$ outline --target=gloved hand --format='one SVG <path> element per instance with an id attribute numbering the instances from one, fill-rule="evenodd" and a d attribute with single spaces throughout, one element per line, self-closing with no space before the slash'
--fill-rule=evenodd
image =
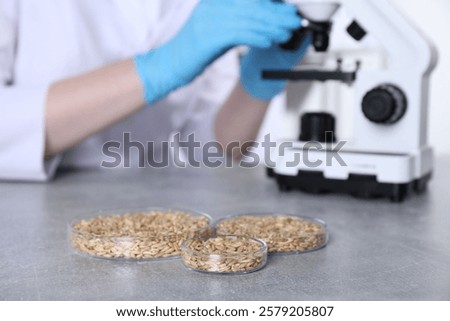
<path id="1" fill-rule="evenodd" d="M 262 74 L 263 70 L 290 70 L 298 64 L 304 56 L 312 42 L 312 36 L 307 36 L 297 51 L 287 51 L 282 49 L 277 45 L 272 45 L 269 49 L 251 48 L 247 54 L 241 61 L 241 84 L 249 95 L 259 100 L 269 101 L 282 91 L 285 87 L 287 82 L 282 80 L 266 80 L 262 78 Z"/>
<path id="2" fill-rule="evenodd" d="M 161 47 L 139 56 L 135 57 L 135 65 L 145 90 L 145 98 L 148 103 L 153 103 L 161 99 L 174 90 L 189 83 L 205 70 L 207 66 L 233 47 L 241 45 L 250 46 L 256 48 L 269 48 L 274 44 L 284 43 L 290 39 L 293 30 L 298 29 L 301 24 L 301 18 L 297 16 L 295 6 L 290 4 L 274 2 L 270 0 L 201 0 L 188 21 L 174 39 Z"/>

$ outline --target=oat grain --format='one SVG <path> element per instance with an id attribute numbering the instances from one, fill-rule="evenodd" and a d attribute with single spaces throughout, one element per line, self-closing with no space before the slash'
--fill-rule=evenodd
<path id="1" fill-rule="evenodd" d="M 195 237 L 208 236 L 212 232 L 209 227 L 210 221 L 206 216 L 194 215 L 180 211 L 163 211 L 156 210 L 147 212 L 131 213 L 121 215 L 103 216 L 81 221 L 72 225 L 71 243 L 78 251 L 98 257 L 121 259 L 150 259 L 177 256 L 181 254 L 181 245 L 183 241 Z"/>

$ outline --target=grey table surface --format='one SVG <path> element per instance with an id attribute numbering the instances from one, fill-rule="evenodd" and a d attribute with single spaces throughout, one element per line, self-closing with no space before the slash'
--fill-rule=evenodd
<path id="1" fill-rule="evenodd" d="M 286 194 L 278 192 L 276 184 L 265 176 L 263 169 L 218 169 L 214 170 L 194 169 L 134 170 L 67 172 L 59 175 L 54 182 L 46 184 L 0 183 L 0 299 L 7 300 L 450 300 L 450 158 L 439 158 L 435 176 L 427 194 L 408 199 L 404 204 L 395 204 L 382 200 L 366 201 L 344 196 L 314 196 L 295 192 Z M 150 207 L 148 206 L 175 206 L 200 210 L 209 213 L 215 218 L 247 212 L 280 212 L 300 214 L 320 218 L 328 223 L 332 237 L 326 249 L 308 254 L 270 257 L 267 267 L 258 272 L 242 276 L 226 276 L 202 274 L 188 271 L 179 260 L 138 263 L 123 263 L 80 256 L 73 252 L 68 244 L 68 222 L 87 217 L 102 209 Z"/>

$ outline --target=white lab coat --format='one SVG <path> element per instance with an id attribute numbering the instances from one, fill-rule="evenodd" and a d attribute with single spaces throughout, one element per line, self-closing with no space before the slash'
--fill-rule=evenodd
<path id="1" fill-rule="evenodd" d="M 237 54 L 231 52 L 219 60 L 190 85 L 177 91 L 156 105 L 147 107 L 141 112 L 103 132 L 92 137 L 63 155 L 46 160 L 44 156 L 45 142 L 45 104 L 49 85 L 56 81 L 85 72 L 153 48 L 170 39 L 184 23 L 198 0 L 20 0 L 0 0 L 0 180 L 30 180 L 45 181 L 52 177 L 58 166 L 92 167 L 99 166 L 105 158 L 102 153 L 102 144 L 112 140 L 122 141 L 123 132 L 130 132 L 133 140 L 142 142 L 153 141 L 157 144 L 168 139 L 179 131 L 184 137 L 195 132 L 197 139 L 205 141 L 213 138 L 211 126 L 214 114 L 229 93 L 237 78 L 238 64 Z M 133 164 L 139 163 L 135 154 Z"/>

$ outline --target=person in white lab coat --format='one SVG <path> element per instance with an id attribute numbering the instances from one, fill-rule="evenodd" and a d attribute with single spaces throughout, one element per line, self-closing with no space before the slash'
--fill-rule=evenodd
<path id="1" fill-rule="evenodd" d="M 45 181 L 51 178 L 59 165 L 82 167 L 99 166 L 103 158 L 101 145 L 110 140 L 122 141 L 123 132 L 130 132 L 133 140 L 144 142 L 151 140 L 156 146 L 178 132 L 185 136 L 195 132 L 197 139 L 204 141 L 216 138 L 223 147 L 232 141 L 247 141 L 255 138 L 269 102 L 285 85 L 281 82 L 263 82 L 260 76 L 263 67 L 283 68 L 296 64 L 304 54 L 307 44 L 295 52 L 283 52 L 278 45 L 289 39 L 291 31 L 301 25 L 301 19 L 291 5 L 265 0 L 94 0 L 64 0 L 58 1 L 0 0 L 0 179 Z M 241 45 L 251 47 L 247 55 L 239 63 L 237 51 L 232 49 Z"/>

